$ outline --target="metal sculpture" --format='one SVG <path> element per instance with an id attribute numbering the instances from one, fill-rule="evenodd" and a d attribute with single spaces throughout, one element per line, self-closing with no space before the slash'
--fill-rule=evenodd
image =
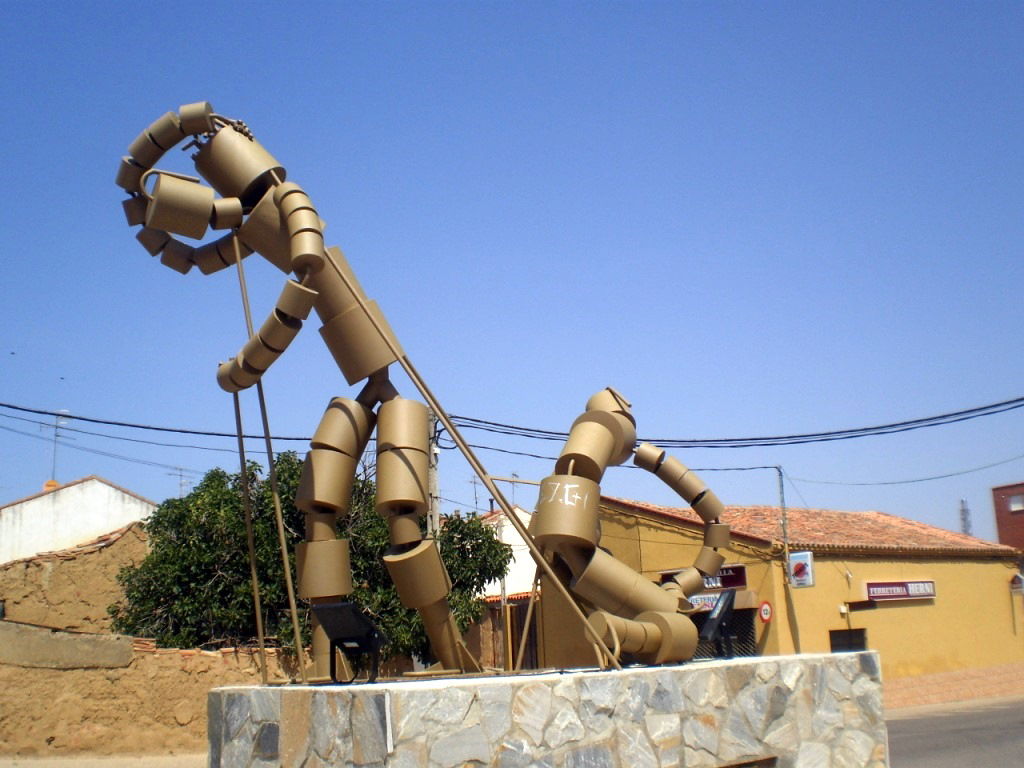
<path id="1" fill-rule="evenodd" d="M 357 463 L 375 429 L 377 438 L 377 511 L 387 520 L 391 547 L 383 558 L 403 604 L 419 612 L 441 671 L 474 672 L 482 670 L 459 636 L 447 599 L 451 585 L 434 539 L 421 536 L 420 521 L 428 505 L 428 406 L 400 396 L 389 379 L 389 366 L 400 363 L 523 537 L 538 566 L 568 598 L 569 588 L 590 612 L 582 628 L 614 667 L 625 653 L 652 664 L 690 659 L 696 645 L 696 629 L 685 613 L 693 609 L 685 599 L 703 586 L 703 576 L 715 574 L 724 557 L 718 551 L 729 543 L 728 527 L 719 521 L 721 503 L 683 465 L 647 443 L 635 450 L 635 462 L 672 486 L 707 523 L 705 544 L 695 565 L 666 586 L 658 587 L 599 548 L 599 483 L 606 468 L 633 455 L 636 436 L 629 405 L 614 389 L 603 390 L 588 401 L 586 412 L 575 421 L 553 476 L 543 481 L 531 537 L 410 364 L 377 304 L 366 296 L 339 248 L 324 246 L 323 223 L 309 197 L 297 184 L 286 181 L 286 169 L 256 141 L 245 123 L 215 113 L 208 102 L 197 102 L 161 116 L 133 140 L 119 166 L 115 182 L 130 195 L 122 204 L 129 225 L 142 227 L 136 239 L 165 265 L 183 274 L 195 266 L 205 275 L 236 264 L 255 251 L 294 279 L 287 280 L 272 312 L 231 361 L 221 364 L 215 378 L 222 389 L 233 394 L 256 383 L 293 340 L 312 309 L 320 316 L 320 335 L 349 385 L 365 382 L 356 397 L 332 399 L 310 443 L 295 503 L 305 514 L 305 535 L 295 552 L 299 596 L 315 605 L 335 602 L 352 592 L 347 540 L 336 538 L 336 520 L 347 513 Z M 209 187 L 198 178 L 153 168 L 168 150 L 182 142 L 197 150 L 191 159 Z M 332 659 L 331 643 L 313 615 L 313 679 L 325 679 Z M 173 235 L 200 240 L 209 228 L 229 231 L 222 238 L 193 247 Z"/>

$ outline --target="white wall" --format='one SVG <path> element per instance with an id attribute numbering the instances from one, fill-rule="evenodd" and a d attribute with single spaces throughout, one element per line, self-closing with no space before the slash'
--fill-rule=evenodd
<path id="1" fill-rule="evenodd" d="M 32 556 L 40 552 L 59 550 L 85 543 L 128 524 L 146 518 L 155 508 L 154 504 L 124 491 L 98 478 L 88 478 L 0 508 L 0 563 Z"/>
<path id="2" fill-rule="evenodd" d="M 530 554 L 527 546 L 514 527 L 500 511 L 489 522 L 494 528 L 499 540 L 513 547 L 513 559 L 510 564 L 505 580 L 505 595 L 531 591 L 535 574 L 536 565 Z M 494 581 L 485 588 L 485 596 L 501 595 L 501 581 Z M 518 507 L 514 508 L 524 525 L 529 525 L 531 514 Z"/>

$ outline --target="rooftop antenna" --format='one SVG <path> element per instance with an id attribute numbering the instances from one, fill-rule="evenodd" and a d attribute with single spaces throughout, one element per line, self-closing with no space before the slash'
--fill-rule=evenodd
<path id="1" fill-rule="evenodd" d="M 174 467 L 175 471 L 166 473 L 168 476 L 177 476 L 179 483 L 179 499 L 184 497 L 186 488 L 185 468 L 180 467 Z"/>
<path id="2" fill-rule="evenodd" d="M 54 416 L 52 452 L 51 470 L 50 477 L 44 485 L 44 490 L 51 490 L 59 487 L 59 483 L 56 479 L 57 451 L 59 434 L 59 430 L 62 425 L 66 424 L 66 420 L 63 417 L 71 413 L 66 409 L 60 409 Z"/>
<path id="3" fill-rule="evenodd" d="M 972 535 L 972 526 L 971 515 L 966 499 L 960 499 L 960 522 L 961 532 L 966 535 Z"/>

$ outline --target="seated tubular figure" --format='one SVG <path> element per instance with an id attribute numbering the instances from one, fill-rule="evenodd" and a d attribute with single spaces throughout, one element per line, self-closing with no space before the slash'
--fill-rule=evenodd
<path id="1" fill-rule="evenodd" d="M 561 563 L 568 587 L 590 610 L 588 621 L 615 655 L 627 653 L 645 663 L 656 664 L 683 661 L 692 657 L 698 642 L 698 630 L 686 613 L 693 610 L 686 598 L 704 589 L 704 577 L 716 575 L 725 557 L 720 551 L 730 544 L 729 526 L 719 521 L 723 510 L 720 500 L 683 464 L 652 444 L 642 443 L 634 449 L 637 434 L 629 403 L 611 387 L 594 395 L 571 427 L 569 436 L 555 466 L 555 473 L 542 481 L 536 509 L 529 530 L 549 561 Z M 658 586 L 600 548 L 599 504 L 600 482 L 607 467 L 623 463 L 632 453 L 636 465 L 656 475 L 693 507 L 705 524 L 704 543 L 693 566 L 678 574 L 666 584 Z"/>
<path id="2" fill-rule="evenodd" d="M 296 550 L 298 595 L 311 603 L 336 601 L 352 592 L 347 540 L 336 538 L 336 519 L 347 514 L 357 464 L 375 428 L 377 432 L 377 511 L 387 520 L 391 542 L 385 563 L 403 604 L 419 611 L 440 669 L 464 672 L 480 671 L 480 666 L 461 640 L 448 604 L 450 581 L 434 539 L 422 538 L 419 521 L 427 510 L 428 414 L 425 404 L 401 398 L 389 380 L 388 368 L 403 353 L 376 303 L 366 297 L 339 248 L 324 246 L 322 222 L 308 195 L 296 184 L 285 181 L 286 171 L 254 138 L 244 123 L 216 114 L 208 102 L 198 102 L 161 116 L 133 141 L 118 168 L 116 183 L 130 195 L 122 204 L 129 226 L 142 225 L 136 239 L 165 265 L 183 274 L 195 266 L 205 275 L 230 266 L 255 251 L 296 280 L 288 279 L 272 312 L 234 358 L 218 367 L 216 379 L 222 389 L 233 393 L 254 385 L 295 337 L 312 309 L 321 318 L 321 336 L 349 385 L 366 381 L 357 397 L 332 399 L 310 443 L 295 503 L 305 514 L 305 537 Z M 187 139 L 197 171 L 211 186 L 196 178 L 153 168 L 166 151 Z M 313 681 L 329 678 L 330 642 L 312 614 Z M 193 247 L 174 236 L 201 239 L 209 228 L 229 231 L 224 237 Z"/>

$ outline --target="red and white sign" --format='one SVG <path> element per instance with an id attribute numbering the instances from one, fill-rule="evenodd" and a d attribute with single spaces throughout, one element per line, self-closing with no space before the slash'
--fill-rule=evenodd
<path id="1" fill-rule="evenodd" d="M 924 599 L 931 599 L 936 597 L 935 582 L 929 581 L 866 582 L 867 599 L 872 601 L 893 600 Z"/>
<path id="2" fill-rule="evenodd" d="M 758 616 L 763 623 L 768 623 L 771 621 L 773 614 L 773 609 L 771 603 L 767 601 L 762 601 L 759 606 L 758 611 Z"/>

